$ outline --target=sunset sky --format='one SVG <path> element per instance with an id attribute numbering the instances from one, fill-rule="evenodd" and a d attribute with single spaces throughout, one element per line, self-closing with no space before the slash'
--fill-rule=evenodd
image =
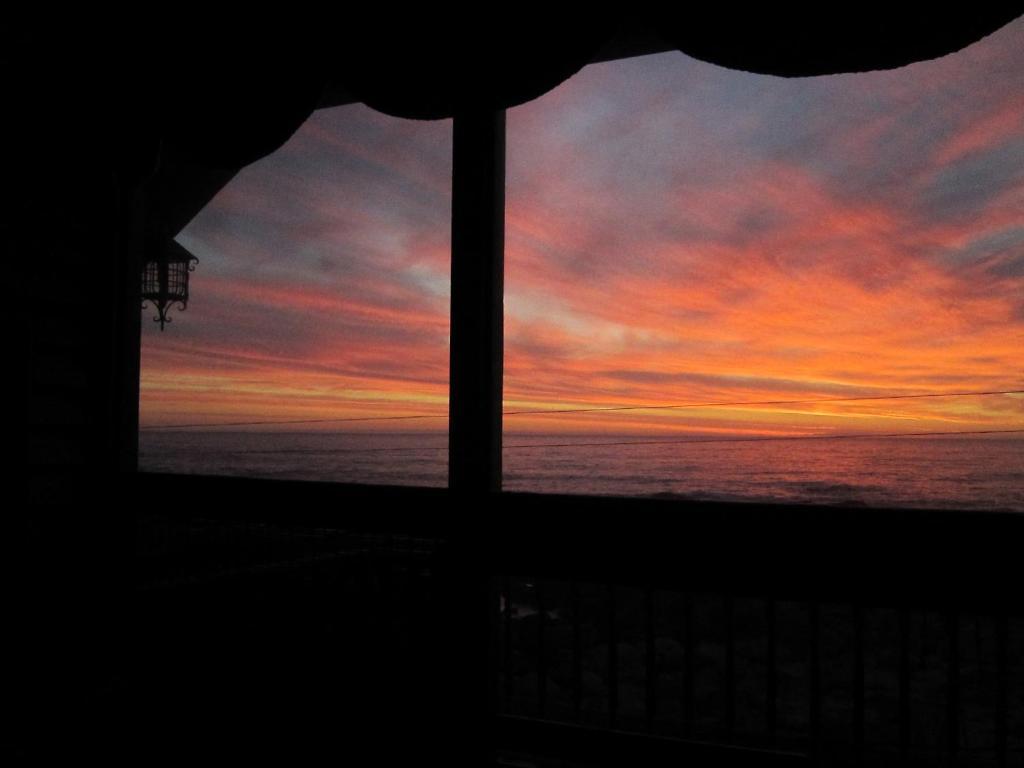
<path id="1" fill-rule="evenodd" d="M 556 90 L 508 114 L 505 329 L 505 404 L 508 411 L 674 404 L 786 401 L 1024 389 L 1024 20 L 1020 19 L 961 53 L 892 71 L 818 78 L 785 79 L 734 72 L 671 53 L 589 66 Z M 447 415 L 451 122 L 407 122 L 354 105 L 317 112 L 279 152 L 244 169 L 177 238 L 201 260 L 191 282 L 192 303 L 162 332 L 144 313 L 141 426 L 340 419 L 282 429 L 445 430 Z M 787 435 L 1024 429 L 1024 396 L 989 396 L 506 416 L 505 431 L 549 433 Z M 403 421 L 339 421 L 424 414 L 437 418 Z"/>

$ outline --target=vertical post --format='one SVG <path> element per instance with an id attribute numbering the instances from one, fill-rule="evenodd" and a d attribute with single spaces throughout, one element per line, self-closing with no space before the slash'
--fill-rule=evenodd
<path id="1" fill-rule="evenodd" d="M 862 766 L 865 762 L 865 711 L 866 707 L 865 680 L 865 607 L 859 602 L 853 606 L 854 681 L 854 754 L 857 766 Z"/>
<path id="2" fill-rule="evenodd" d="M 657 697 L 657 675 L 655 629 L 656 620 L 655 613 L 655 593 L 652 586 L 647 586 L 645 590 L 645 669 L 646 701 L 645 705 L 646 727 L 648 733 L 653 733 L 656 719 Z"/>
<path id="3" fill-rule="evenodd" d="M 950 765 L 956 765 L 958 760 L 959 744 L 960 710 L 960 662 L 959 639 L 959 616 L 955 607 L 950 609 L 946 616 L 947 640 L 948 644 L 947 655 L 947 692 L 946 697 L 947 749 L 948 760 Z"/>
<path id="4" fill-rule="evenodd" d="M 766 691 L 766 721 L 768 736 L 768 743 L 774 747 L 777 743 L 777 711 L 777 676 L 776 611 L 776 602 L 774 598 L 767 598 L 766 632 L 767 636 L 766 661 L 767 672 Z"/>
<path id="5" fill-rule="evenodd" d="M 541 718 L 546 715 L 547 693 L 547 660 L 545 624 L 546 620 L 546 608 L 542 583 L 538 580 L 535 584 L 537 608 L 537 637 L 538 651 L 537 666 L 538 694 L 538 711 Z"/>
<path id="6" fill-rule="evenodd" d="M 138 467 L 138 442 L 141 352 L 141 277 L 145 222 L 139 192 L 122 191 L 120 204 L 122 220 L 117 254 L 121 285 L 117 319 L 115 361 L 118 380 L 117 403 L 114 410 L 118 433 L 117 469 L 122 472 L 134 473 Z"/>
<path id="7" fill-rule="evenodd" d="M 582 603 L 579 583 L 573 580 L 571 597 L 572 603 L 572 644 L 573 706 L 574 716 L 577 721 L 581 721 L 582 711 L 582 634 L 581 617 Z"/>
<path id="8" fill-rule="evenodd" d="M 996 765 L 1003 768 L 1008 764 L 1008 679 L 1009 675 L 1008 658 L 1008 617 L 1006 613 L 1000 613 L 994 616 L 996 668 L 995 682 L 996 686 L 995 731 Z"/>
<path id="9" fill-rule="evenodd" d="M 455 491 L 484 492 L 501 490 L 502 375 L 503 371 L 503 287 L 505 111 L 457 115 L 454 120 L 453 157 L 449 437 L 449 487 Z"/>
<path id="10" fill-rule="evenodd" d="M 609 583 L 607 587 L 608 654 L 608 730 L 615 730 L 617 726 L 619 695 L 617 616 L 616 596 L 614 584 Z"/>
<path id="11" fill-rule="evenodd" d="M 502 622 L 503 626 L 503 655 L 502 666 L 504 678 L 503 695 L 503 704 L 505 711 L 510 711 L 513 694 L 512 679 L 512 633 L 511 629 L 512 615 L 512 595 L 511 578 L 506 575 L 503 580 L 503 587 L 504 601 Z"/>
<path id="12" fill-rule="evenodd" d="M 695 673 L 695 666 L 694 655 L 695 651 L 694 610 L 692 593 L 686 592 L 684 596 L 684 635 L 683 639 L 684 651 L 684 663 L 682 680 L 683 694 L 683 734 L 688 737 L 692 736 L 695 710 L 694 703 Z"/>
<path id="13" fill-rule="evenodd" d="M 813 600 L 808 604 L 809 634 L 809 722 L 810 752 L 814 765 L 821 761 L 821 719 L 822 709 L 821 686 L 820 641 L 820 608 L 817 600 Z"/>
<path id="14" fill-rule="evenodd" d="M 909 608 L 904 603 L 899 609 L 899 627 L 900 637 L 898 682 L 899 730 L 899 739 L 900 759 L 905 764 L 909 762 L 911 743 L 911 702 L 910 698 L 911 672 L 910 634 L 911 630 L 911 617 Z"/>
<path id="15" fill-rule="evenodd" d="M 736 653 L 735 630 L 735 600 L 733 595 L 729 594 L 724 596 L 725 644 L 725 703 L 724 724 L 725 738 L 727 742 L 732 742 L 735 734 L 736 688 L 736 670 L 735 657 Z"/>
<path id="16" fill-rule="evenodd" d="M 448 644 L 453 712 L 449 763 L 460 766 L 493 764 L 497 707 L 497 641 L 499 608 L 496 574 L 493 570 L 496 547 L 492 517 L 496 512 L 487 497 L 501 489 L 501 425 L 503 353 L 503 287 L 505 111 L 481 110 L 456 115 L 453 124 L 452 236 L 449 431 L 449 483 L 453 516 L 447 560 L 446 600 L 455 641 Z"/>

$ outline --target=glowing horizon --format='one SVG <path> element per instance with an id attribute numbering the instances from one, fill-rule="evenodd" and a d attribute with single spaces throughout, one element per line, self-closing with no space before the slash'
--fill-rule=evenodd
<path id="1" fill-rule="evenodd" d="M 785 401 L 1024 389 L 1024 92 L 1024 20 L 1019 19 L 962 52 L 892 71 L 786 80 L 731 71 L 672 53 L 594 65 L 535 102 L 508 111 L 504 404 L 509 411 L 711 402 Z M 302 429 L 443 429 L 447 412 L 451 123 L 399 121 L 356 105 L 317 112 L 279 152 L 243 170 L 177 238 L 200 259 L 188 311 L 161 335 L 145 317 L 139 420 L 144 426 L 432 415 L 429 420 L 295 425 Z M 506 416 L 508 433 L 791 435 L 1024 429 L 1024 396 L 993 396 Z"/>

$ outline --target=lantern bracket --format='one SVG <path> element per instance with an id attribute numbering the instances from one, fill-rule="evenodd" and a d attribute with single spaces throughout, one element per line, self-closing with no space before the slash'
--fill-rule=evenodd
<path id="1" fill-rule="evenodd" d="M 172 239 L 168 239 L 149 248 L 142 272 L 141 308 L 146 310 L 148 301 L 156 308 L 158 314 L 152 319 L 160 324 L 161 332 L 172 319 L 168 315 L 168 311 L 177 304 L 180 312 L 186 310 L 189 297 L 189 276 L 194 270 L 199 259 Z"/>

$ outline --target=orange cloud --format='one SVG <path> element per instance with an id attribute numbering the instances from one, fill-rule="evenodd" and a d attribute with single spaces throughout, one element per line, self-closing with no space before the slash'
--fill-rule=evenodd
<path id="1" fill-rule="evenodd" d="M 507 416 L 508 432 L 757 435 L 1024 428 L 1024 398 L 1009 395 L 794 404 L 798 400 L 1021 389 L 1024 385 L 1024 178 L 1024 108 L 1019 40 L 1024 25 L 1017 24 L 961 54 L 887 73 L 786 80 L 729 72 L 675 54 L 592 66 L 549 95 L 510 112 L 506 217 L 505 397 L 508 411 L 665 404 L 786 402 L 657 410 Z M 242 173 L 181 236 L 201 257 L 188 313 L 162 336 L 147 330 L 143 351 L 141 418 L 145 425 L 431 416 L 418 422 L 320 422 L 300 428 L 444 429 L 447 410 L 450 125 L 391 120 L 361 107 L 347 107 L 314 117 L 279 153 Z"/>

